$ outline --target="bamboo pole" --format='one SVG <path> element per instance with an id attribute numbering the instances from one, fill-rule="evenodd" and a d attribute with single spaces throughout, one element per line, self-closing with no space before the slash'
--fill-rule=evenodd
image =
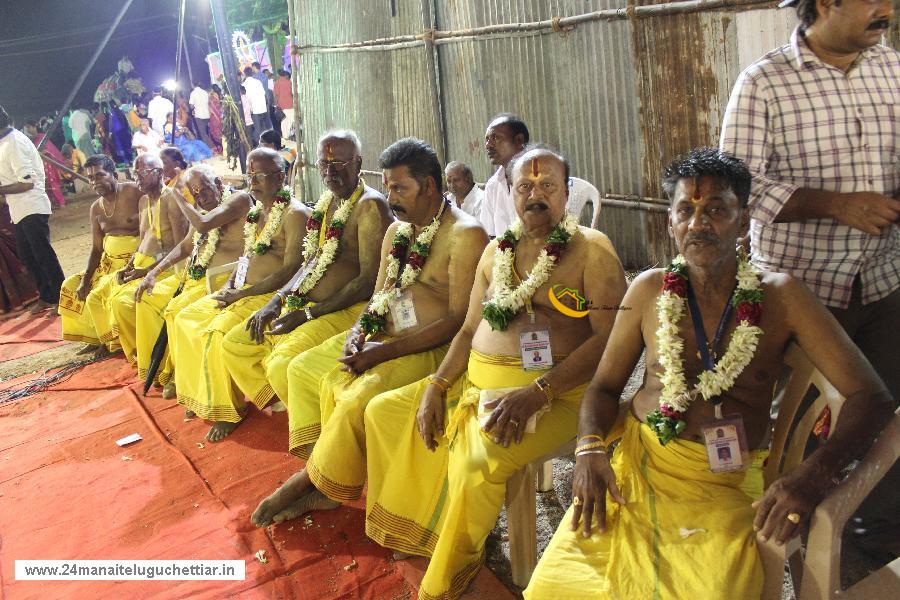
<path id="1" fill-rule="evenodd" d="M 667 209 L 670 205 L 670 201 L 665 199 L 642 197 L 635 194 L 624 195 L 608 193 L 603 196 L 604 200 L 618 200 L 632 202 L 639 202 L 655 204 L 665 206 Z"/>
<path id="2" fill-rule="evenodd" d="M 307 45 L 298 47 L 298 53 L 324 52 L 380 48 L 384 50 L 389 50 L 416 46 L 431 41 L 437 45 L 459 38 L 475 39 L 506 34 L 520 34 L 528 32 L 549 33 L 553 32 L 560 33 L 570 31 L 579 25 L 596 21 L 610 21 L 681 14 L 722 9 L 756 9 L 776 7 L 778 2 L 774 0 L 682 0 L 643 6 L 630 5 L 622 8 L 600 10 L 578 15 L 524 23 L 501 24 L 446 31 L 433 30 L 426 27 L 423 33 L 403 35 L 364 41 L 332 45 Z"/>
<path id="3" fill-rule="evenodd" d="M 433 114 L 437 128 L 440 145 L 438 149 L 439 159 L 442 163 L 447 161 L 448 149 L 445 121 L 441 98 L 440 79 L 440 65 L 433 37 L 425 37 L 424 43 L 425 47 L 426 67 Z M 421 12 L 425 31 L 435 31 L 436 25 L 433 8 L 433 0 L 421 0 Z"/>
<path id="4" fill-rule="evenodd" d="M 86 177 L 80 174 L 61 163 L 60 163 L 44 152 L 39 150 L 42 159 L 48 162 L 54 166 L 89 184 L 90 180 Z"/>
<path id="5" fill-rule="evenodd" d="M 293 182 L 291 182 L 292 191 L 297 195 L 297 189 L 301 190 L 300 198 L 306 192 L 305 183 L 305 168 L 295 168 L 298 166 L 303 167 L 307 166 L 299 92 L 299 59 L 295 44 L 299 39 L 297 33 L 299 29 L 299 24 L 296 20 L 298 14 L 293 0 L 288 0 L 288 16 L 289 34 L 291 42 L 291 81 L 292 99 L 294 111 L 294 131 L 297 156 L 295 167 L 292 172 Z"/>

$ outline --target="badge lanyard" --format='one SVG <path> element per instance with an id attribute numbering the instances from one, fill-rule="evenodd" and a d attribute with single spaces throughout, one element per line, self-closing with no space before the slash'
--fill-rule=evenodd
<path id="1" fill-rule="evenodd" d="M 688 280 L 687 289 L 688 304 L 692 319 L 697 344 L 704 370 L 711 371 L 715 369 L 717 359 L 711 354 L 717 351 L 727 325 L 734 310 L 732 300 L 737 286 L 733 289 L 719 322 L 712 344 L 709 344 L 703 325 L 702 316 L 691 285 Z M 721 397 L 717 396 L 708 400 L 715 408 L 715 417 L 722 420 Z"/>

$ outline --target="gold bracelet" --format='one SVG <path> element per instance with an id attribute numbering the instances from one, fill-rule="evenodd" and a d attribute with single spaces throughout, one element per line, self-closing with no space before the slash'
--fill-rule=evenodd
<path id="1" fill-rule="evenodd" d="M 435 374 L 428 375 L 428 380 L 429 384 L 433 384 L 441 389 L 442 393 L 446 394 L 452 386 L 451 382 L 447 379 L 443 377 L 439 376 Z"/>
<path id="2" fill-rule="evenodd" d="M 575 451 L 576 455 L 582 451 L 596 449 L 600 449 L 607 450 L 607 446 L 601 441 L 591 442 L 580 445 L 576 447 Z"/>
<path id="3" fill-rule="evenodd" d="M 579 443 L 584 440 L 589 438 L 593 438 L 603 442 L 604 438 L 602 435 L 594 434 L 585 434 L 587 435 L 580 436 L 577 441 Z"/>
<path id="4" fill-rule="evenodd" d="M 582 455 L 593 454 L 602 454 L 606 455 L 609 452 L 605 449 L 594 449 L 590 450 L 583 450 L 580 452 L 576 452 L 575 455 L 577 457 Z"/>
<path id="5" fill-rule="evenodd" d="M 534 383 L 541 393 L 545 396 L 546 400 L 546 405 L 548 406 L 552 403 L 553 397 L 552 389 L 550 385 L 543 376 L 535 378 Z"/>

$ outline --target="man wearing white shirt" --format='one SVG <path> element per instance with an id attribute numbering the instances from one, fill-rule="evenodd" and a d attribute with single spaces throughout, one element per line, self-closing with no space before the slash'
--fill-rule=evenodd
<path id="1" fill-rule="evenodd" d="M 158 87 L 154 89 L 154 95 L 148 104 L 148 117 L 150 118 L 152 129 L 164 137 L 164 128 L 167 119 L 167 115 L 175 112 L 173 103 L 162 95 L 162 88 Z"/>
<path id="2" fill-rule="evenodd" d="M 34 315 L 47 309 L 55 309 L 59 299 L 59 293 L 64 277 L 56 254 L 49 240 L 49 216 L 51 212 L 50 200 L 45 191 L 45 174 L 42 160 L 35 146 L 26 135 L 12 127 L 9 117 L 0 105 L 0 203 L 8 204 L 11 219 L 15 229 L 19 258 L 29 271 L 37 286 L 40 300 L 30 310 Z"/>
<path id="3" fill-rule="evenodd" d="M 189 97 L 189 103 L 193 109 L 193 113 L 201 139 L 205 143 L 211 148 L 216 147 L 208 135 L 208 125 L 210 116 L 209 107 L 209 97 L 207 91 L 202 88 L 199 84 L 193 83 L 193 88 Z"/>
<path id="4" fill-rule="evenodd" d="M 479 219 L 491 237 L 497 237 L 503 234 L 515 220 L 517 216 L 510 186 L 506 178 L 505 167 L 514 156 L 523 149 L 529 140 L 529 131 L 524 122 L 516 116 L 506 112 L 495 117 L 488 126 L 485 135 L 485 149 L 491 164 L 497 168 L 485 185 L 484 196 Z"/>
<path id="5" fill-rule="evenodd" d="M 460 209 L 474 217 L 478 220 L 485 192 L 475 185 L 473 174 L 469 166 L 461 162 L 454 161 L 447 164 L 445 169 L 448 191 L 448 199 L 452 200 Z"/>
<path id="6" fill-rule="evenodd" d="M 165 144 L 162 136 L 150 127 L 149 119 L 143 117 L 140 121 L 140 129 L 133 134 L 132 145 L 133 149 L 140 154 L 150 152 L 157 153 Z"/>
<path id="7" fill-rule="evenodd" d="M 91 126 L 92 119 L 89 113 L 83 108 L 73 110 L 69 120 L 69 125 L 72 131 L 73 140 L 76 147 L 84 153 L 86 157 L 95 153 L 92 145 Z"/>
<path id="8" fill-rule="evenodd" d="M 268 108 L 266 100 L 266 91 L 262 83 L 254 75 L 253 69 L 247 66 L 244 70 L 245 78 L 243 84 L 246 90 L 246 94 L 251 107 L 251 117 L 253 122 L 254 132 L 253 146 L 257 145 L 259 135 L 264 131 L 272 128 L 268 113 Z"/>

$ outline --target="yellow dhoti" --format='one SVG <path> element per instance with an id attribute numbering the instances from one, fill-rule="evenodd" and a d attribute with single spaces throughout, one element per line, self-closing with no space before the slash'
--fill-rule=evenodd
<path id="1" fill-rule="evenodd" d="M 165 313 L 171 302 L 178 301 L 182 307 L 192 303 L 207 295 L 205 279 L 194 280 L 188 277 L 184 280 L 184 286 L 180 296 L 173 298 L 175 292 L 182 281 L 182 275 L 172 275 L 158 281 L 151 294 L 144 294 L 135 307 L 136 323 L 136 345 L 138 374 L 142 379 L 146 377 L 152 352 L 165 320 Z M 170 358 L 170 343 L 166 350 L 155 379 L 161 384 L 169 383 L 174 372 Z M 171 328 L 168 328 L 169 340 L 173 337 Z"/>
<path id="2" fill-rule="evenodd" d="M 117 280 L 116 271 L 100 279 L 97 286 L 88 296 L 85 303 L 93 321 L 99 340 L 107 346 L 109 350 L 113 351 L 121 347 L 119 340 L 119 328 L 113 308 L 115 300 L 122 294 L 127 293 L 126 288 L 130 289 L 132 296 L 140 280 L 131 281 L 121 285 Z M 154 258 L 135 252 L 133 264 L 135 268 L 147 268 L 155 262 Z"/>
<path id="3" fill-rule="evenodd" d="M 349 502 L 360 497 L 366 478 L 366 454 L 365 411 L 369 402 L 378 395 L 419 381 L 437 369 L 448 349 L 447 344 L 431 350 L 404 356 L 379 364 L 357 377 L 336 368 L 323 378 L 319 390 L 322 431 L 306 466 L 309 477 L 318 490 L 336 502 Z"/>
<path id="4" fill-rule="evenodd" d="M 62 336 L 65 340 L 99 344 L 100 340 L 89 311 L 85 309 L 85 303 L 77 298 L 76 291 L 81 283 L 84 272 L 65 278 L 60 290 L 59 313 L 62 317 Z M 100 279 L 121 269 L 129 261 L 141 239 L 135 236 L 118 236 L 106 235 L 103 240 L 103 251 L 100 262 L 91 279 L 91 290 L 98 288 Z"/>
<path id="5" fill-rule="evenodd" d="M 126 358 L 133 367 L 137 367 L 137 349 L 138 341 L 136 304 L 134 300 L 134 295 L 142 280 L 143 279 L 135 279 L 121 286 L 112 293 L 110 304 L 120 345 Z M 174 272 L 171 268 L 159 274 L 158 280 L 168 279 Z M 137 258 L 134 265 L 139 268 L 145 268 L 156 261 L 150 259 L 149 264 L 137 265 Z"/>
<path id="6" fill-rule="evenodd" d="M 246 396 L 259 408 L 263 408 L 276 396 L 283 402 L 288 403 L 288 366 L 292 359 L 304 352 L 318 346 L 337 334 L 348 331 L 367 304 L 363 302 L 342 310 L 327 314 L 306 322 L 284 335 L 265 334 L 262 344 L 253 340 L 246 328 L 234 328 L 223 338 L 222 351 L 226 366 L 234 381 Z"/>
<path id="7" fill-rule="evenodd" d="M 760 598 L 764 574 L 758 556 L 752 523 L 755 511 L 750 504 L 762 494 L 762 464 L 767 452 L 754 452 L 752 465 L 746 472 L 710 473 L 704 444 L 676 439 L 662 446 L 650 428 L 628 414 L 624 435 L 612 458 L 618 486 L 628 504 L 620 507 L 607 497 L 607 532 L 584 539 L 580 531 L 570 532 L 571 507 L 545 551 L 524 595 L 531 599 L 555 598 Z"/>
<path id="8" fill-rule="evenodd" d="M 222 358 L 221 345 L 223 337 L 234 327 L 243 327 L 246 320 L 269 300 L 270 294 L 242 298 L 222 310 L 212 296 L 208 295 L 180 310 L 175 317 L 170 339 L 175 340 L 172 350 L 176 367 L 175 376 L 178 401 L 203 419 L 236 423 L 243 419 L 242 410 L 245 405 L 243 396 L 234 384 Z"/>
<path id="9" fill-rule="evenodd" d="M 307 447 L 317 441 L 323 424 L 335 409 L 335 399 L 342 401 L 353 395 L 365 396 L 366 402 L 379 393 L 409 384 L 427 375 L 431 370 L 417 376 L 422 366 L 433 363 L 433 356 L 438 356 L 435 369 L 446 352 L 446 347 L 381 363 L 358 378 L 340 370 L 342 365 L 336 361 L 342 356 L 343 346 L 348 332 L 344 331 L 334 336 L 322 344 L 295 357 L 290 363 L 288 369 L 288 385 L 289 445 L 291 453 L 302 458 L 308 458 Z M 361 431 L 364 405 L 358 415 Z M 366 461 L 363 456 L 360 468 L 364 470 Z"/>
<path id="10" fill-rule="evenodd" d="M 526 433 L 521 444 L 513 443 L 507 448 L 495 443 L 480 427 L 477 412 L 480 390 L 526 386 L 540 375 L 542 371 L 524 371 L 519 357 L 487 356 L 473 350 L 470 354 L 467 376 L 469 380 L 449 421 L 446 434 L 450 444 L 447 478 L 448 490 L 444 514 L 436 520 L 440 533 L 430 562 L 420 587 L 419 598 L 458 598 L 483 565 L 485 540 L 494 525 L 502 507 L 508 478 L 523 466 L 553 450 L 576 435 L 579 407 L 586 383 L 554 399 L 551 409 L 540 417 L 534 433 Z M 418 504 L 423 499 L 407 495 L 407 504 Z M 417 515 L 418 508 L 409 508 L 399 514 Z M 394 490 L 395 497 L 399 499 L 404 490 Z"/>
<path id="11" fill-rule="evenodd" d="M 410 385 L 381 394 L 370 401 L 365 413 L 365 446 L 367 458 L 368 487 L 366 494 L 366 535 L 383 546 L 409 554 L 429 556 L 433 553 L 438 538 L 448 492 L 447 483 L 448 450 L 446 440 L 442 439 L 434 452 L 428 450 L 419 434 L 416 416 L 421 399 L 428 385 L 427 378 Z M 464 375 L 447 392 L 448 411 L 453 411 L 466 384 Z"/>

